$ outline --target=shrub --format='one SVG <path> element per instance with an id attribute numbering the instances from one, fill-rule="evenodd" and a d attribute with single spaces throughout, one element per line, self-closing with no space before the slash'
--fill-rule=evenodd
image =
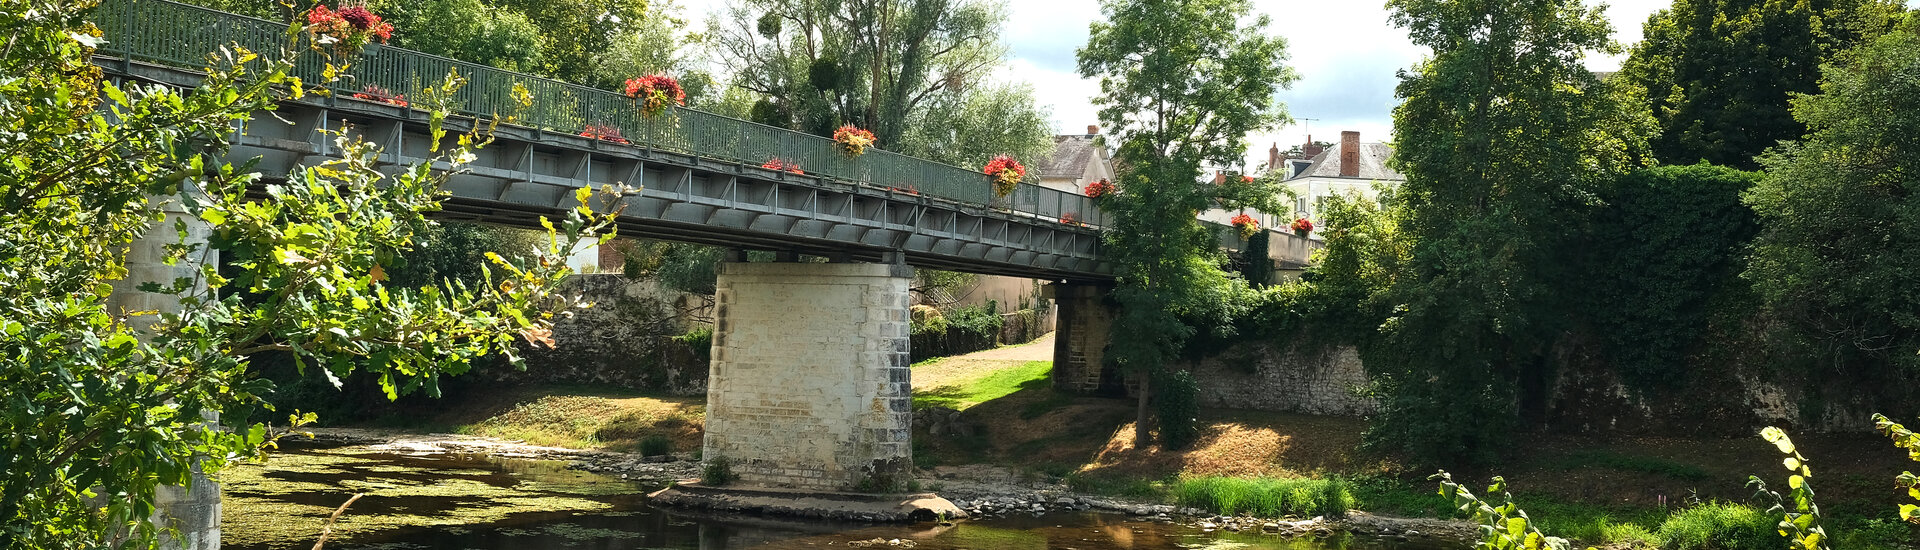
<path id="1" fill-rule="evenodd" d="M 1224 515 L 1244 514 L 1261 517 L 1308 516 L 1344 517 L 1354 502 L 1350 485 L 1341 479 L 1299 479 L 1205 477 L 1179 480 L 1172 493 L 1181 505 L 1205 509 Z"/>
<path id="2" fill-rule="evenodd" d="M 1153 395 L 1162 447 L 1168 449 L 1184 449 L 1198 438 L 1199 430 L 1195 420 L 1199 412 L 1198 393 L 1198 383 L 1188 371 L 1175 370 L 1160 373 L 1154 376 Z"/>
<path id="3" fill-rule="evenodd" d="M 1782 545 L 1781 536 L 1775 532 L 1776 520 L 1761 510 L 1745 505 L 1729 503 L 1710 503 L 1684 510 L 1671 516 L 1659 526 L 1656 534 L 1662 550 L 1734 550 L 1754 548 L 1775 548 Z"/>
<path id="4" fill-rule="evenodd" d="M 673 451 L 673 443 L 671 439 L 660 435 L 652 435 L 641 440 L 638 445 L 639 453 L 643 456 L 657 456 L 671 454 Z"/>
<path id="5" fill-rule="evenodd" d="M 731 471 L 730 462 L 726 457 L 720 456 L 708 458 L 702 472 L 701 483 L 708 486 L 723 486 L 729 484 L 738 479 L 736 475 Z"/>

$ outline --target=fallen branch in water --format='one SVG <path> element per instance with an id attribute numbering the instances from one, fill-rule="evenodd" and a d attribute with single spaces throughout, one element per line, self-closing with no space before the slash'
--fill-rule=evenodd
<path id="1" fill-rule="evenodd" d="M 357 500 L 365 495 L 364 493 L 356 493 L 338 508 L 333 513 L 328 519 L 319 538 L 314 546 L 312 550 L 322 550 L 324 544 L 330 537 L 333 533 L 335 523 L 346 510 L 350 506 Z"/>

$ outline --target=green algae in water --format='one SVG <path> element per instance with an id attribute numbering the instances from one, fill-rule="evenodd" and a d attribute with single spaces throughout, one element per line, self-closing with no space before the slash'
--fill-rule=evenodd
<path id="1" fill-rule="evenodd" d="M 311 545 L 336 507 L 357 492 L 366 493 L 336 524 L 335 533 L 343 548 L 352 547 L 356 538 L 390 530 L 423 527 L 453 528 L 491 524 L 522 513 L 603 513 L 613 510 L 614 504 L 584 497 L 637 494 L 632 484 L 609 478 L 556 470 L 551 463 L 512 468 L 521 475 L 467 468 L 410 467 L 400 459 L 360 451 L 332 449 L 318 452 L 280 454 L 263 465 L 242 465 L 223 472 L 221 479 L 226 494 L 223 506 L 223 539 L 231 546 L 289 548 Z M 494 478 L 491 482 L 473 479 L 478 474 Z M 602 489 L 592 487 L 594 481 L 614 487 Z M 534 477 L 532 482 L 514 477 Z M 457 472 L 453 478 L 444 472 Z"/>
<path id="2" fill-rule="evenodd" d="M 640 538 L 644 535 L 639 532 L 587 527 L 571 524 L 557 524 L 548 526 L 543 530 L 548 534 L 575 541 L 580 541 L 598 539 L 617 539 Z"/>

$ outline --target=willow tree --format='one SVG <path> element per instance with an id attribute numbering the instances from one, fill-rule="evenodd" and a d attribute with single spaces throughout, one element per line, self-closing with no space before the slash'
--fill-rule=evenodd
<path id="1" fill-rule="evenodd" d="M 1203 174 L 1204 167 L 1236 164 L 1248 149 L 1248 133 L 1275 127 L 1289 119 L 1276 95 L 1298 77 L 1286 64 L 1286 41 L 1266 33 L 1268 17 L 1252 15 L 1249 0 L 1103 0 L 1104 21 L 1092 23 L 1089 44 L 1077 52 L 1081 76 L 1100 78 L 1101 95 L 1094 100 L 1117 148 L 1118 193 L 1102 197 L 1100 205 L 1111 221 L 1105 240 L 1118 265 L 1120 316 L 1113 324 L 1112 354 L 1123 368 L 1141 379 L 1136 439 L 1138 446 L 1148 442 L 1147 404 L 1155 386 L 1167 386 L 1166 410 L 1160 417 L 1164 446 L 1181 447 L 1194 436 L 1191 416 L 1168 416 L 1190 404 L 1193 381 L 1171 368 L 1178 351 L 1195 330 L 1188 319 L 1226 315 L 1228 297 L 1245 284 L 1223 272 L 1216 236 L 1195 219 L 1198 212 L 1214 207 L 1276 210 L 1278 190 L 1271 181 L 1230 178 L 1218 185 Z"/>
<path id="2" fill-rule="evenodd" d="M 1493 0 L 1465 3 L 1442 0 L 1391 0 L 1392 23 L 1408 30 L 1413 42 L 1432 49 L 1431 57 L 1402 74 L 1397 93 L 1405 101 L 1393 112 L 1397 142 L 1393 166 L 1408 178 L 1396 195 L 1398 232 L 1413 243 L 1391 294 L 1397 306 L 1365 360 L 1384 391 L 1383 410 L 1368 435 L 1373 442 L 1422 462 L 1482 458 L 1505 442 L 1505 430 L 1515 425 L 1519 384 L 1544 379 L 1545 355 L 1555 333 L 1554 255 L 1575 234 L 1595 188 L 1632 164 L 1643 138 L 1603 130 L 1641 126 L 1581 61 L 1586 51 L 1616 52 L 1604 15 L 1576 0 Z"/>

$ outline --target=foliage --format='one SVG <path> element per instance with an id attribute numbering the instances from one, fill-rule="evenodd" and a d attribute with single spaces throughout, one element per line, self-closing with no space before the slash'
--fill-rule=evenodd
<path id="1" fill-rule="evenodd" d="M 1246 239 L 1247 243 L 1242 253 L 1244 264 L 1241 273 L 1250 286 L 1257 288 L 1268 286 L 1274 277 L 1274 263 L 1269 257 L 1269 248 L 1270 232 L 1257 232 Z"/>
<path id="2" fill-rule="evenodd" d="M 671 454 L 673 451 L 673 442 L 670 438 L 659 435 L 652 435 L 641 439 L 637 447 L 638 453 L 642 456 L 658 456 Z"/>
<path id="3" fill-rule="evenodd" d="M 1397 193 L 1395 223 L 1409 244 L 1404 267 L 1392 282 L 1393 315 L 1381 326 L 1377 343 L 1362 353 L 1384 399 L 1368 436 L 1369 444 L 1424 462 L 1489 459 L 1503 446 L 1518 417 L 1519 383 L 1546 378 L 1545 351 L 1556 333 L 1554 270 L 1597 187 L 1632 162 L 1641 138 L 1608 131 L 1635 127 L 1608 88 L 1579 61 L 1586 51 L 1615 52 L 1604 15 L 1573 0 L 1488 2 L 1471 11 L 1440 0 L 1390 0 L 1393 24 L 1408 29 L 1414 43 L 1432 48 L 1433 55 L 1401 76 L 1394 126 L 1399 144 L 1391 164 L 1408 178 Z"/>
<path id="4" fill-rule="evenodd" d="M 897 151 L 916 157 L 958 166 L 979 166 L 1001 153 L 1017 158 L 1040 159 L 1048 158 L 1055 146 L 1049 109 L 1035 99 L 1033 86 L 1022 83 L 982 83 L 959 94 L 936 94 L 909 116 L 908 132 L 897 145 Z"/>
<path id="5" fill-rule="evenodd" d="M 1644 26 L 1644 37 L 1622 66 L 1620 78 L 1641 91 L 1659 126 L 1659 135 L 1650 143 L 1657 158 L 1665 164 L 1687 165 L 1702 161 L 1747 169 L 1757 168 L 1756 157 L 1779 141 L 1800 138 L 1808 127 L 1788 114 L 1791 96 L 1816 92 L 1821 65 L 1836 61 L 1844 51 L 1869 41 L 1887 28 L 1890 14 L 1900 11 L 1899 3 L 1881 0 L 1828 0 L 1809 2 L 1742 0 L 1676 0 L 1670 8 L 1650 16 Z"/>
<path id="6" fill-rule="evenodd" d="M 943 316 L 951 330 L 992 338 L 997 335 L 1005 323 L 999 314 L 996 302 L 990 301 L 986 304 L 962 306 L 946 311 Z"/>
<path id="7" fill-rule="evenodd" d="M 725 456 L 706 457 L 700 481 L 703 485 L 716 487 L 730 484 L 738 478 L 732 470 L 730 462 Z"/>
<path id="8" fill-rule="evenodd" d="M 762 95 L 766 104 L 754 121 L 826 136 L 843 123 L 873 130 L 879 143 L 906 144 L 912 132 L 911 123 L 933 103 L 967 97 L 1002 65 L 1006 47 L 997 39 L 1006 17 L 1003 5 L 985 0 L 871 0 L 840 2 L 793 2 L 782 0 L 734 0 L 724 15 L 711 23 L 708 33 L 718 57 L 735 70 L 734 84 Z M 960 139 L 990 140 L 995 131 Z M 1028 102 L 1025 111 L 1037 110 Z"/>
<path id="9" fill-rule="evenodd" d="M 650 16 L 647 0 L 499 0 L 495 5 L 524 15 L 537 28 L 545 31 L 537 73 L 570 82 L 585 82 L 590 79 L 601 55 L 611 50 L 617 39 L 629 36 Z"/>
<path id="10" fill-rule="evenodd" d="M 539 27 L 524 14 L 513 10 L 488 5 L 481 0 L 420 0 L 415 2 L 399 2 L 391 7 L 391 19 L 407 30 L 394 37 L 397 46 L 513 71 L 537 72 L 541 69 L 542 53 L 546 38 Z"/>
<path id="11" fill-rule="evenodd" d="M 1351 485 L 1341 478 L 1325 479 L 1235 478 L 1216 477 L 1178 479 L 1171 491 L 1174 499 L 1182 506 L 1199 508 L 1223 515 L 1250 515 L 1255 517 L 1276 518 L 1286 516 L 1344 518 L 1355 503 Z"/>
<path id="12" fill-rule="evenodd" d="M 1099 204 L 1111 219 L 1105 239 L 1118 267 L 1119 281 L 1114 295 L 1122 312 L 1113 324 L 1111 355 L 1123 369 L 1142 377 L 1135 443 L 1144 446 L 1148 440 L 1146 416 L 1152 373 L 1168 369 L 1194 328 L 1186 319 L 1226 316 L 1234 308 L 1225 301 L 1243 289 L 1222 272 L 1213 234 L 1196 222 L 1196 213 L 1212 208 L 1275 210 L 1276 184 L 1270 180 L 1230 180 L 1219 185 L 1201 180 L 1203 164 L 1226 165 L 1243 157 L 1249 132 L 1273 127 L 1287 118 L 1274 97 L 1297 77 L 1285 64 L 1285 40 L 1265 34 L 1269 19 L 1254 16 L 1247 0 L 1202 0 L 1174 3 L 1143 0 L 1106 0 L 1101 3 L 1105 21 L 1094 22 L 1088 44 L 1078 52 L 1080 75 L 1101 80 L 1100 117 L 1118 146 L 1118 193 L 1103 195 Z"/>
<path id="13" fill-rule="evenodd" d="M 1440 495 L 1450 501 L 1455 508 L 1469 515 L 1479 526 L 1482 538 L 1475 546 L 1476 550 L 1544 549 L 1565 550 L 1569 544 L 1563 539 L 1545 536 L 1520 508 L 1514 503 L 1503 478 L 1496 476 L 1486 493 L 1499 495 L 1500 501 L 1498 505 L 1484 501 L 1453 481 L 1449 473 L 1442 471 L 1429 478 L 1440 481 Z"/>
<path id="14" fill-rule="evenodd" d="M 1155 416 L 1159 421 L 1160 447 L 1167 449 L 1186 449 L 1198 438 L 1200 431 L 1196 421 L 1200 411 L 1198 383 L 1191 372 L 1183 370 L 1166 370 L 1153 373 L 1155 393 L 1153 402 Z"/>
<path id="15" fill-rule="evenodd" d="M 1628 173 L 1598 194 L 1608 206 L 1597 214 L 1586 249 L 1589 264 L 1579 289 L 1586 297 L 1582 316 L 1605 338 L 1612 365 L 1631 388 L 1678 387 L 1688 379 L 1688 352 L 1709 339 L 1708 321 L 1716 298 L 1743 289 L 1738 277 L 1746 247 L 1758 230 L 1754 214 L 1739 197 L 1759 179 L 1759 174 L 1702 164 L 1691 166 L 1663 166 Z"/>
<path id="16" fill-rule="evenodd" d="M 106 82 L 90 58 L 98 34 L 81 3 L 0 2 L 0 25 L 14 37 L 0 58 L 0 142 L 0 211 L 0 286 L 0 320 L 0 431 L 10 434 L 0 464 L 0 547 L 54 548 L 153 544 L 156 486 L 191 484 L 195 468 L 212 475 L 234 461 L 260 458 L 280 429 L 258 424 L 221 431 L 206 421 L 226 408 L 262 403 L 272 386 L 248 375 L 250 354 L 279 350 L 337 380 L 359 370 L 376 377 L 389 397 L 415 389 L 436 394 L 440 377 L 464 372 L 472 359 L 491 352 L 515 357 L 517 340 L 548 342 L 554 315 L 578 304 L 551 294 L 566 273 L 564 244 L 607 227 L 609 217 L 582 207 L 559 226 L 547 224 L 549 243 L 536 260 L 518 266 L 496 255 L 476 286 L 455 281 L 407 289 L 384 281 L 383 267 L 410 252 L 450 173 L 432 166 L 462 167 L 484 135 L 447 136 L 444 102 L 462 83 L 452 76 L 415 98 L 428 115 L 430 161 L 388 172 L 377 168 L 378 148 L 340 137 L 341 159 L 296 170 L 270 185 L 248 165 L 223 163 L 236 123 L 305 92 L 307 84 L 289 76 L 297 49 L 263 55 L 235 48 L 213 53 L 202 84 L 192 89 Z M 128 268 L 130 249 L 157 263 Z M 300 24 L 288 25 L 287 44 L 297 44 Z M 175 279 L 154 281 L 163 264 Z M 313 416 L 295 414 L 290 424 L 310 422 Z"/>
<path id="17" fill-rule="evenodd" d="M 1801 96 L 1792 103 L 1792 112 L 1811 132 L 1802 143 L 1784 145 L 1761 160 L 1768 173 L 1746 197 L 1763 222 L 1746 275 L 1773 312 L 1811 339 L 1825 345 L 1814 356 L 1914 365 L 1920 342 L 1920 294 L 1899 289 L 1920 288 L 1920 164 L 1920 94 L 1920 80 L 1912 77 L 1920 68 L 1920 17 L 1909 17 L 1895 29 L 1853 53 L 1847 63 L 1827 66 L 1819 95 Z"/>
<path id="18" fill-rule="evenodd" d="M 485 267 L 490 263 L 485 254 L 492 251 L 518 266 L 536 258 L 545 244 L 545 236 L 540 232 L 468 222 L 445 222 L 429 221 L 414 237 L 413 251 L 394 260 L 385 270 L 389 285 L 409 288 L 436 286 L 449 279 L 473 286 L 483 284 Z"/>
<path id="19" fill-rule="evenodd" d="M 671 0 L 653 0 L 648 2 L 645 16 L 638 21 L 630 23 L 624 35 L 615 38 L 608 49 L 597 53 L 591 71 L 590 84 L 614 90 L 632 75 L 661 74 L 684 75 L 681 80 L 690 102 L 704 106 L 718 99 L 712 93 L 712 77 L 702 70 L 703 65 L 699 50 L 705 45 L 704 36 L 683 32 L 691 23 L 682 16 L 681 7 Z"/>
<path id="20" fill-rule="evenodd" d="M 1662 550 L 1737 550 L 1767 548 L 1778 548 L 1780 536 L 1774 532 L 1774 520 L 1758 509 L 1745 505 L 1729 503 L 1709 503 L 1688 508 L 1673 514 L 1660 524 L 1653 536 Z"/>
<path id="21" fill-rule="evenodd" d="M 1873 419 L 1876 431 L 1890 438 L 1897 448 L 1906 451 L 1911 460 L 1920 461 L 1920 436 L 1900 424 L 1893 422 L 1884 415 L 1874 414 Z M 1907 489 L 1909 496 L 1920 501 L 1920 477 L 1915 476 L 1912 472 L 1906 471 L 1896 477 L 1896 486 Z M 1902 521 L 1920 523 L 1920 505 L 1910 504 L 1903 504 L 1898 507 L 1899 516 Z"/>
<path id="22" fill-rule="evenodd" d="M 1784 498 L 1779 493 L 1768 490 L 1764 481 L 1757 476 L 1750 476 L 1748 486 L 1755 489 L 1755 498 L 1767 498 L 1775 504 L 1765 513 L 1771 517 L 1781 518 L 1777 525 L 1778 534 L 1788 539 L 1792 548 L 1804 550 L 1827 550 L 1829 538 L 1822 523 L 1822 515 L 1813 500 L 1814 494 L 1810 480 L 1812 474 L 1805 457 L 1801 455 L 1785 432 L 1775 427 L 1767 427 L 1761 431 L 1761 437 L 1778 448 L 1787 457 L 1783 459 L 1784 468 L 1793 473 L 1788 479 L 1789 492 Z"/>

